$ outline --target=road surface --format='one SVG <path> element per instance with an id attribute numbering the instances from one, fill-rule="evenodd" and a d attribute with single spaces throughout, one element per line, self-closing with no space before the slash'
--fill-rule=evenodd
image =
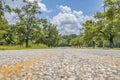
<path id="1" fill-rule="evenodd" d="M 82 49 L 64 48 L 57 48 L 55 49 L 50 49 L 32 50 L 14 50 L 6 51 L 8 50 L 2 51 L 0 51 L 0 80 L 120 80 L 120 50 L 112 50 L 94 49 Z"/>

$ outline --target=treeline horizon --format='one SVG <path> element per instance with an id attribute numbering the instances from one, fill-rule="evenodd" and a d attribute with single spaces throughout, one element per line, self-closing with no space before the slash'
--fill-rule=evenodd
<path id="1" fill-rule="evenodd" d="M 40 7 L 38 7 L 38 5 L 36 1 L 32 2 L 26 1 L 28 0 L 24 0 L 22 1 L 26 4 L 19 8 L 11 8 L 9 5 L 5 4 L 4 0 L 1 0 L 0 3 L 0 45 L 2 46 L 6 46 L 13 45 L 11 46 L 20 45 L 24 45 L 25 43 L 26 48 L 30 48 L 28 47 L 32 44 L 43 44 L 48 46 L 49 47 L 58 47 L 62 46 L 79 47 L 94 47 L 92 48 L 99 47 L 108 47 L 113 48 L 115 47 L 120 48 L 120 1 L 118 0 L 105 0 L 104 3 L 104 12 L 96 12 L 96 15 L 95 13 L 94 17 L 96 20 L 97 21 L 90 20 L 86 21 L 83 25 L 83 26 L 80 30 L 80 34 L 78 35 L 74 34 L 68 35 L 61 35 L 57 29 L 56 25 L 54 25 L 48 22 L 47 19 L 43 19 L 38 17 L 37 16 L 41 14 Z M 10 12 L 8 13 L 14 12 L 17 16 L 19 18 L 19 22 L 17 22 L 14 24 L 10 24 L 5 17 L 5 12 Z"/>

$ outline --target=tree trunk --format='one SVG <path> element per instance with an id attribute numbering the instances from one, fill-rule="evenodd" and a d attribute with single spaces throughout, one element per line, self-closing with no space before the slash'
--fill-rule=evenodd
<path id="1" fill-rule="evenodd" d="M 113 48 L 114 46 L 113 38 L 115 37 L 111 36 L 109 40 L 110 42 L 110 48 Z"/>
<path id="2" fill-rule="evenodd" d="M 27 27 L 26 39 L 26 48 L 30 47 L 29 46 L 29 24 L 25 27 Z"/>
<path id="3" fill-rule="evenodd" d="M 95 48 L 95 41 L 93 41 L 93 48 Z"/>
<path id="4" fill-rule="evenodd" d="M 102 44 L 103 50 L 105 48 L 105 44 L 103 40 Z"/>
<path id="5" fill-rule="evenodd" d="M 30 47 L 29 46 L 29 40 L 27 36 L 26 38 L 26 48 Z"/>

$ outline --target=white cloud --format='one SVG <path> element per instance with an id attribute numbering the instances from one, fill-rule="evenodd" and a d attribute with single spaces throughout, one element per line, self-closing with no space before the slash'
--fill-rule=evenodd
<path id="1" fill-rule="evenodd" d="M 80 28 L 82 28 L 82 24 L 87 20 L 93 20 L 95 19 L 91 16 L 83 15 L 83 12 L 81 11 L 71 10 L 71 8 L 67 6 L 60 5 L 58 9 L 60 9 L 60 12 L 55 16 L 51 19 L 51 23 L 57 25 L 57 29 L 59 30 L 61 34 L 68 34 L 66 35 L 73 34 L 80 34 Z"/>
<path id="2" fill-rule="evenodd" d="M 38 2 L 38 6 L 40 7 L 42 12 L 48 12 L 48 8 L 47 10 L 46 5 L 40 2 Z"/>
<path id="3" fill-rule="evenodd" d="M 31 2 L 37 1 L 38 2 L 38 6 L 39 6 L 42 12 L 49 12 L 45 4 L 41 2 L 43 1 L 41 0 L 28 0 Z"/>
<path id="4" fill-rule="evenodd" d="M 67 6 L 60 5 L 59 8 L 59 10 L 60 8 L 62 12 L 69 13 L 71 12 L 71 8 Z"/>

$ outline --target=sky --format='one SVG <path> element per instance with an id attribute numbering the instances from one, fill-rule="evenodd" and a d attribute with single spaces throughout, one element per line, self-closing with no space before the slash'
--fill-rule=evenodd
<path id="1" fill-rule="evenodd" d="M 96 20 L 92 17 L 94 16 L 96 12 L 102 12 L 103 10 L 102 3 L 103 5 L 104 0 L 36 0 L 38 1 L 38 5 L 42 8 L 40 8 L 42 13 L 40 16 L 40 18 L 47 18 L 49 22 L 57 26 L 58 31 L 59 29 L 60 34 L 65 35 L 76 34 L 80 34 L 80 28 L 84 27 L 82 25 L 85 21 L 90 20 Z M 15 7 L 21 7 L 23 5 L 22 0 L 14 1 L 16 2 L 11 2 L 10 0 L 6 0 L 6 2 L 14 8 Z M 11 13 L 11 14 L 6 13 L 6 17 L 10 23 L 15 23 L 16 21 L 16 19 L 14 19 L 15 15 L 15 13 Z M 32 2 L 35 0 L 30 0 L 28 1 Z"/>

